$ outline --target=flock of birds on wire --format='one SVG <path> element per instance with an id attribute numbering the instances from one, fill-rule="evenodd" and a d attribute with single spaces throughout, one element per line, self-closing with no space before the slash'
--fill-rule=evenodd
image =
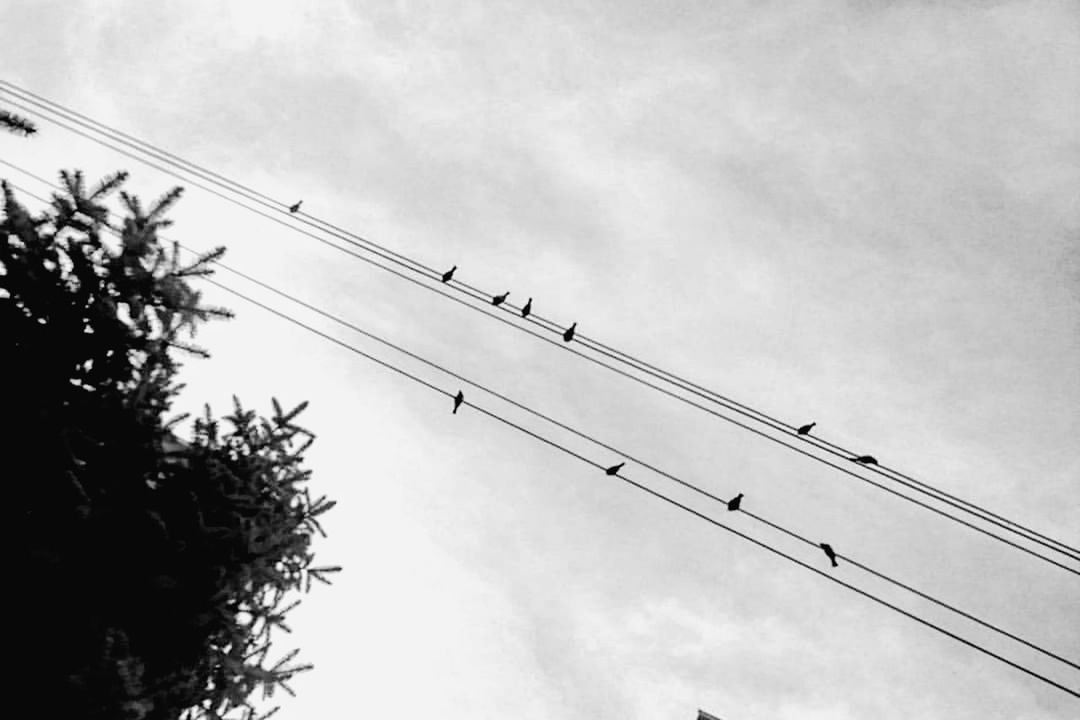
<path id="1" fill-rule="evenodd" d="M 819 543 L 819 546 L 831 563 L 832 567 L 838 567 L 837 556 L 833 548 L 827 543 Z M 870 455 L 863 455 L 850 458 L 852 462 L 867 465 L 878 465 L 877 459 Z M 728 511 L 739 511 L 744 494 L 740 493 L 726 503 Z M 456 414 L 465 400 L 463 391 L 459 390 L 453 399 L 453 405 L 452 414 Z M 568 343 L 572 341 L 575 334 L 577 323 L 575 322 L 563 332 L 563 340 Z M 498 306 L 506 301 L 511 292 L 507 291 L 501 294 L 493 296 L 491 300 L 491 305 Z M 799 436 L 808 436 L 817 422 L 812 422 L 799 427 L 796 431 Z M 441 275 L 441 281 L 446 284 L 452 279 L 459 266 L 455 265 Z M 605 473 L 609 476 L 616 476 L 626 462 L 621 462 L 605 469 Z M 521 310 L 521 317 L 527 317 L 530 313 L 533 305 L 531 296 Z M 302 200 L 289 207 L 289 212 L 295 214 L 300 210 Z"/>

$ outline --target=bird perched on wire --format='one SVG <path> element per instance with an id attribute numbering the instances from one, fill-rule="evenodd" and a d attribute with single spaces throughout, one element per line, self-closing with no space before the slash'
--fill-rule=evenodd
<path id="1" fill-rule="evenodd" d="M 452 278 L 458 266 L 454 265 L 453 267 L 444 273 L 441 278 L 442 282 L 445 283 L 449 282 Z"/>
<path id="2" fill-rule="evenodd" d="M 563 338 L 565 342 L 570 342 L 573 338 L 575 333 L 576 327 L 576 321 L 563 333 Z"/>
<path id="3" fill-rule="evenodd" d="M 862 464 L 871 465 L 877 465 L 878 461 L 873 456 L 869 455 L 863 455 L 859 456 L 850 458 L 851 461 Z"/>
<path id="4" fill-rule="evenodd" d="M 727 511 L 738 511 L 740 507 L 743 496 L 744 497 L 743 493 L 740 493 L 727 502 Z"/>
<path id="5" fill-rule="evenodd" d="M 502 294 L 494 296 L 491 301 L 493 305 L 497 306 L 501 304 L 506 301 L 510 292 L 508 291 Z"/>
<path id="6" fill-rule="evenodd" d="M 456 414 L 457 411 L 464 401 L 464 396 L 463 391 L 459 390 L 454 399 L 454 403 L 453 407 L 452 414 Z"/>
<path id="7" fill-rule="evenodd" d="M 797 435 L 808 435 L 816 424 L 816 422 L 812 422 L 802 426 L 797 429 Z"/>
<path id="8" fill-rule="evenodd" d="M 605 471 L 607 475 L 612 476 L 616 475 L 625 464 L 625 462 L 622 462 L 607 468 Z"/>
<path id="9" fill-rule="evenodd" d="M 530 297 L 525 305 L 521 311 L 521 316 L 524 318 L 530 314 L 532 305 L 532 298 Z"/>
<path id="10" fill-rule="evenodd" d="M 293 214 L 297 213 L 299 211 L 302 204 L 302 200 L 297 202 L 293 205 L 289 207 L 289 212 Z"/>
<path id="11" fill-rule="evenodd" d="M 823 550 L 825 554 L 829 559 L 831 561 L 832 567 L 837 567 L 836 554 L 832 547 L 826 543 L 819 543 L 819 547 Z"/>

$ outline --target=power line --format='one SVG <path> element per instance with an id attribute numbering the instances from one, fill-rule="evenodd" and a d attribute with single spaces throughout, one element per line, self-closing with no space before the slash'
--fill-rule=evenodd
<path id="1" fill-rule="evenodd" d="M 510 322 L 491 313 L 464 302 L 438 289 L 416 281 L 401 273 L 350 251 L 302 229 L 267 214 L 178 174 L 172 170 L 160 166 L 80 131 L 53 118 L 45 118 L 73 132 L 161 171 L 193 184 L 215 195 L 290 228 L 351 256 L 388 271 L 413 283 L 437 293 L 530 334 L 558 347 L 565 349 L 592 362 L 667 395 L 755 433 L 860 480 L 961 524 L 1068 571 L 1080 575 L 1080 572 L 989 531 L 924 503 L 811 453 L 806 452 L 794 446 L 725 416 L 679 395 L 666 390 L 644 379 L 616 368 L 595 358 L 553 341 L 525 328 L 518 323 Z M 979 506 L 939 490 L 906 475 L 886 468 L 887 472 L 872 466 L 859 466 L 864 469 L 942 502 L 1015 534 L 1023 538 L 1074 560 L 1080 560 L 1080 555 L 1072 554 L 1080 551 L 1056 540 L 1017 523 L 985 510 Z M 590 340 L 583 335 L 578 335 L 585 346 L 616 361 L 628 364 L 636 370 L 651 375 L 682 389 L 765 425 L 773 430 L 779 430 L 790 436 L 793 427 L 760 412 L 719 395 L 719 394 L 642 362 L 626 354 Z M 192 166 L 200 172 L 221 178 L 222 182 L 208 178 L 210 182 L 220 185 L 227 183 L 240 188 L 245 192 L 264 198 L 269 198 L 258 192 L 164 151 L 157 149 L 151 144 L 132 138 L 128 135 L 89 118 L 74 111 L 66 110 L 60 105 L 4 81 L 0 80 L 3 84 L 15 87 L 17 91 L 38 98 L 41 102 L 19 98 L 39 105 L 50 104 L 61 108 L 61 110 L 46 108 L 49 112 L 60 114 L 65 113 L 85 118 L 88 122 L 73 121 L 85 127 L 90 123 L 101 126 L 104 130 L 91 127 L 91 131 L 102 133 L 114 139 L 109 133 L 131 138 L 131 142 L 120 139 L 118 141 L 173 165 L 181 163 Z M 426 273 L 431 273 L 437 276 L 437 271 L 425 265 L 359 236 L 352 236 L 377 249 L 359 245 L 351 239 L 327 230 L 304 218 L 297 218 L 302 222 L 374 254 L 384 259 L 417 273 L 430 280 L 434 279 Z M 815 448 L 836 456 L 844 457 L 853 453 L 817 437 L 796 436 L 801 440 L 810 444 Z M 460 287 L 452 287 L 474 299 L 486 299 L 491 296 L 469 285 L 455 281 Z M 555 329 L 561 332 L 561 327 L 537 315 L 524 318 L 529 322 L 540 325 L 548 330 Z M 245 199 L 254 200 L 281 212 L 283 204 L 269 199 L 265 201 L 245 196 Z M 505 304 L 495 310 L 505 312 L 513 312 L 513 306 Z M 335 226 L 320 220 L 319 223 L 340 230 Z M 28 112 L 34 112 L 16 103 L 12 103 Z M 657 373 L 663 373 L 677 379 L 672 380 Z M 149 150 L 134 144 L 149 146 Z M 188 172 L 195 172 L 186 168 L 181 168 Z M 470 292 L 466 292 L 461 288 L 468 288 Z M 233 188 L 232 192 L 239 192 Z M 703 393 L 710 393 L 713 397 Z"/>
<path id="2" fill-rule="evenodd" d="M 722 499 L 695 485 L 670 474 L 623 451 L 465 377 L 319 308 L 271 285 L 263 282 L 218 260 L 216 264 L 226 270 L 363 335 L 487 393 L 544 420 L 657 473 L 717 502 L 724 503 Z M 875 570 L 845 555 L 837 553 L 838 557 L 872 575 L 903 589 L 1074 668 L 1080 669 L 1080 665 L 912 587 Z M 357 349 L 271 308 L 221 283 L 207 278 L 213 284 L 303 328 L 332 341 L 382 365 L 400 373 L 448 396 L 452 394 Z M 741 512 L 753 519 L 815 548 L 817 544 L 803 536 L 740 507 Z M 602 466 L 578 454 L 470 403 L 479 410 L 597 467 Z M 8 184 L 43 202 L 47 200 L 13 183 Z M 188 252 L 200 256 L 197 252 L 181 244 L 176 243 Z M 650 489 L 631 483 L 654 494 Z"/>

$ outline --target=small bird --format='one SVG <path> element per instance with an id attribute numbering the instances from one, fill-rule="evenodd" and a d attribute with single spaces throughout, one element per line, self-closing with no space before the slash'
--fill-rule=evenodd
<path id="1" fill-rule="evenodd" d="M 532 299 L 531 296 L 521 311 L 521 315 L 523 318 L 528 316 L 531 313 Z"/>
<path id="2" fill-rule="evenodd" d="M 510 293 L 508 291 L 502 294 L 494 296 L 491 301 L 493 305 L 497 306 L 503 303 L 507 298 Z"/>
<path id="3" fill-rule="evenodd" d="M 297 213 L 300 209 L 303 200 L 297 202 L 293 205 L 289 207 L 289 212 L 293 214 Z"/>
<path id="4" fill-rule="evenodd" d="M 443 283 L 447 283 L 451 280 L 458 266 L 454 265 L 454 266 L 443 274 L 441 279 Z"/>
<path id="5" fill-rule="evenodd" d="M 625 464 L 625 461 L 605 469 L 606 475 L 612 476 L 616 475 L 619 471 Z"/>
<path id="6" fill-rule="evenodd" d="M 576 325 L 576 321 L 563 333 L 563 338 L 565 342 L 570 342 L 573 338 L 575 333 Z"/>
<path id="7" fill-rule="evenodd" d="M 870 465 L 875 465 L 879 463 L 873 456 L 867 455 L 850 458 L 851 461 L 863 464 Z"/>
<path id="8" fill-rule="evenodd" d="M 738 511 L 740 507 L 743 496 L 744 497 L 743 493 L 740 493 L 727 502 L 727 507 L 728 511 Z"/>
<path id="9" fill-rule="evenodd" d="M 812 422 L 802 426 L 797 429 L 797 435 L 808 435 L 816 424 L 816 422 Z"/>
<path id="10" fill-rule="evenodd" d="M 824 552 L 831 562 L 832 567 L 837 567 L 836 554 L 832 547 L 826 543 L 819 543 L 819 546 Z"/>
<path id="11" fill-rule="evenodd" d="M 454 398 L 454 404 L 452 414 L 456 414 L 457 411 L 464 401 L 464 396 L 463 391 L 460 390 Z"/>

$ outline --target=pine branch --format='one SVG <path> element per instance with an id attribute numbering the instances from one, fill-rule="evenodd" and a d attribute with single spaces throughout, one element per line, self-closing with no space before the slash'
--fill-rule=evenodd
<path id="1" fill-rule="evenodd" d="M 0 125 L 12 132 L 16 133 L 20 133 L 27 137 L 36 133 L 37 128 L 32 121 L 5 110 L 0 110 Z"/>
<path id="2" fill-rule="evenodd" d="M 118 171 L 112 175 L 104 177 L 87 199 L 94 200 L 106 196 L 122 185 L 127 179 L 130 174 L 126 171 Z"/>
<path id="3" fill-rule="evenodd" d="M 166 227 L 172 224 L 172 221 L 163 219 L 164 213 L 174 205 L 180 198 L 183 192 L 183 187 L 176 186 L 160 197 L 153 205 L 146 219 L 157 227 Z"/>

